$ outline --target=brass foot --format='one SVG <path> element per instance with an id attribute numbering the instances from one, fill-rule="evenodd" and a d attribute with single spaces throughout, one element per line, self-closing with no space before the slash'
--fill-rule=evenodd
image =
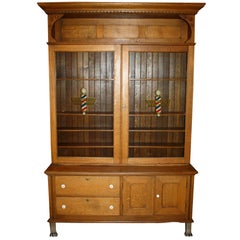
<path id="1" fill-rule="evenodd" d="M 53 222 L 48 223 L 50 224 L 50 236 L 53 237 L 57 237 L 58 235 L 57 231 L 56 230 L 56 224 L 57 223 Z"/>
<path id="2" fill-rule="evenodd" d="M 185 236 L 194 236 L 192 234 L 191 227 L 192 223 L 185 223 Z"/>

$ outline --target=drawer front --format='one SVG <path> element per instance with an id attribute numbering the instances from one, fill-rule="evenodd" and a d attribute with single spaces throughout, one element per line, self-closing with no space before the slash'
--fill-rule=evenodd
<path id="1" fill-rule="evenodd" d="M 82 196 L 95 197 L 93 196 L 102 197 L 119 197 L 120 185 L 120 178 L 116 176 L 62 176 L 56 176 L 55 180 L 56 194 L 58 196 Z"/>
<path id="2" fill-rule="evenodd" d="M 72 197 L 57 197 L 56 200 L 56 213 L 59 215 L 66 215 L 70 216 L 79 215 L 119 215 L 120 211 L 120 202 L 119 198 L 104 198 Z"/>

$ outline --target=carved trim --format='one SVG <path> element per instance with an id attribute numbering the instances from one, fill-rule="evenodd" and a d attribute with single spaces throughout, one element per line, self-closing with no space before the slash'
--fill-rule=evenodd
<path id="1" fill-rule="evenodd" d="M 188 39 L 184 42 L 188 43 L 189 42 L 194 42 L 194 32 L 195 16 L 193 15 L 179 15 L 180 18 L 187 23 L 188 27 Z"/>
<path id="2" fill-rule="evenodd" d="M 54 14 L 58 13 L 65 14 L 75 14 L 82 15 L 80 14 L 93 15 L 106 15 L 104 14 L 117 15 L 121 14 L 124 15 L 139 15 L 139 17 L 144 17 L 144 15 L 167 14 L 188 14 L 186 15 L 192 14 L 194 15 L 206 4 L 202 3 L 123 3 L 125 2 L 120 3 L 114 2 L 116 3 L 96 2 L 92 3 L 90 2 L 86 3 L 82 2 L 69 2 L 55 3 L 37 3 L 47 14 Z"/>
<path id="3" fill-rule="evenodd" d="M 157 11 L 151 10 L 153 11 L 141 10 L 135 10 L 129 11 L 131 10 L 64 10 L 62 11 L 58 11 L 58 13 L 63 14 L 91 14 L 95 15 L 102 14 L 138 14 L 143 15 L 154 14 L 185 14 L 184 10 L 179 12 L 163 10 Z"/>
<path id="4" fill-rule="evenodd" d="M 52 14 L 48 15 L 48 41 L 51 42 L 56 42 L 55 35 L 54 26 L 56 22 L 64 16 L 64 14 Z"/>

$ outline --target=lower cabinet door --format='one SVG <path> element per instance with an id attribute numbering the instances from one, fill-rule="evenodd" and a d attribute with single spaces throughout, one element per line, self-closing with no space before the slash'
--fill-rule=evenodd
<path id="1" fill-rule="evenodd" d="M 119 215 L 120 213 L 120 203 L 119 198 L 98 198 L 88 197 L 90 198 L 84 197 L 57 197 L 56 200 L 56 211 L 57 215 L 66 215 L 70 216 L 85 215 Z"/>
<path id="2" fill-rule="evenodd" d="M 154 177 L 146 176 L 126 176 L 124 177 L 123 178 L 123 215 L 152 215 L 153 213 L 153 207 L 154 185 Z"/>
<path id="3" fill-rule="evenodd" d="M 156 179 L 155 187 L 156 191 L 155 196 L 155 209 L 154 211 L 156 215 L 185 215 L 187 211 L 187 177 L 185 176 L 157 176 Z"/>
<path id="4" fill-rule="evenodd" d="M 123 179 L 123 215 L 158 215 L 167 216 L 172 215 L 184 217 L 187 212 L 187 191 L 187 176 L 125 176 Z"/>

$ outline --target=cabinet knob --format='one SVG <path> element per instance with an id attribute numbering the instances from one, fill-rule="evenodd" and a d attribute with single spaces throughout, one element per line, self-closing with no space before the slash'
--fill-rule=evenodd
<path id="1" fill-rule="evenodd" d="M 64 204 L 63 203 L 61 207 L 63 208 L 61 209 L 66 209 L 66 205 Z"/>
<path id="2" fill-rule="evenodd" d="M 114 208 L 113 204 L 112 206 L 111 204 L 109 207 L 110 210 L 113 210 Z"/>
<path id="3" fill-rule="evenodd" d="M 109 188 L 112 189 L 114 188 L 114 185 L 113 184 L 109 184 Z"/>
<path id="4" fill-rule="evenodd" d="M 160 198 L 160 194 L 156 194 L 156 198 Z"/>
<path id="5" fill-rule="evenodd" d="M 65 184 L 61 184 L 61 188 L 63 189 L 67 186 Z"/>

